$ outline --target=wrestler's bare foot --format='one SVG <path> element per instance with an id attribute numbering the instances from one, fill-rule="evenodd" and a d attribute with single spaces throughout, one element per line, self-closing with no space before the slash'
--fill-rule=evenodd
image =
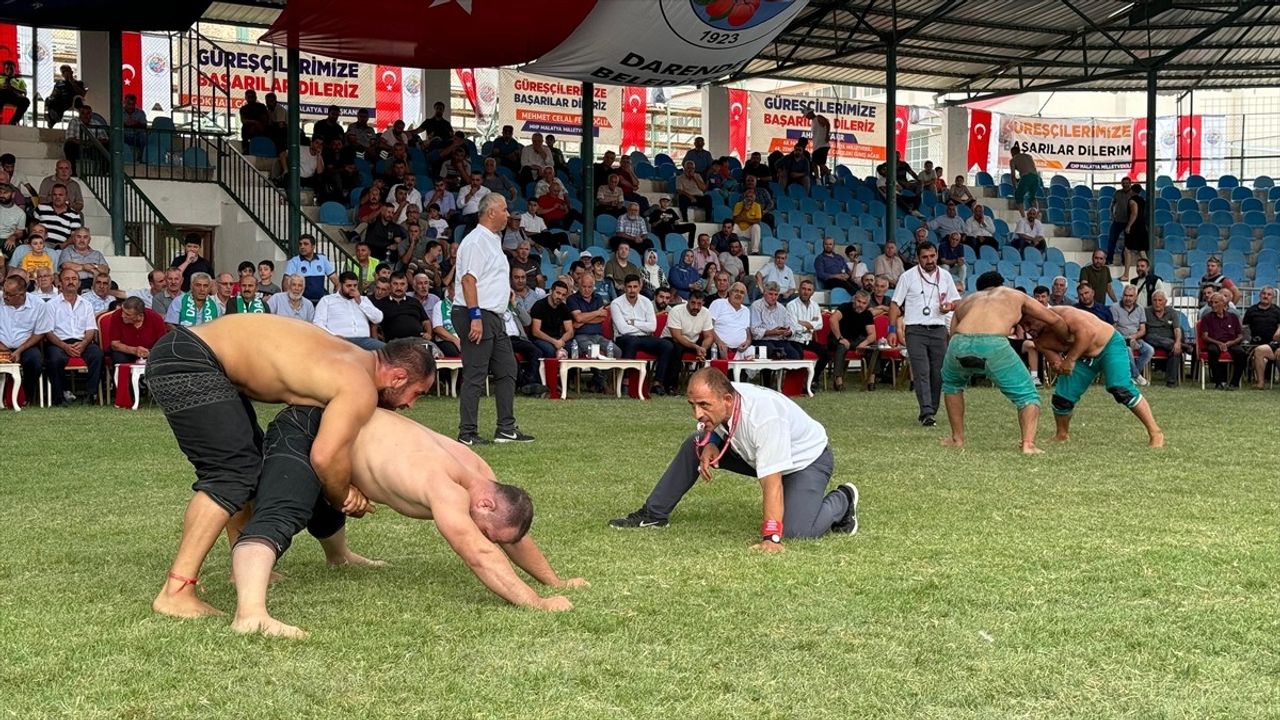
<path id="1" fill-rule="evenodd" d="M 1063 433 L 1057 433 L 1050 439 L 1054 442 L 1065 442 L 1069 440 L 1069 434 Z"/>
<path id="2" fill-rule="evenodd" d="M 1163 432 L 1158 432 L 1149 436 L 1149 448 L 1161 448 L 1164 446 L 1165 438 Z"/>
<path id="3" fill-rule="evenodd" d="M 964 438 L 957 438 L 950 436 L 945 436 L 940 441 L 941 446 L 963 448 L 964 444 Z"/>
<path id="4" fill-rule="evenodd" d="M 220 616 L 226 614 L 198 598 L 194 586 L 186 586 L 181 590 L 170 593 L 166 587 L 153 601 L 152 608 L 157 613 L 173 617 L 187 619 L 210 616 Z"/>
<path id="5" fill-rule="evenodd" d="M 330 567 L 349 566 L 359 566 L 380 567 L 388 565 L 385 561 L 369 559 L 349 551 L 344 554 L 326 558 L 326 562 Z"/>
<path id="6" fill-rule="evenodd" d="M 1020 444 L 1021 453 L 1030 455 L 1039 454 L 1044 454 L 1043 450 L 1039 448 L 1034 443 Z"/>
<path id="7" fill-rule="evenodd" d="M 250 617 L 236 617 L 231 626 L 233 631 L 240 634 L 260 634 L 267 637 L 279 637 L 295 639 L 305 639 L 309 634 L 300 628 L 285 624 L 267 615 Z"/>

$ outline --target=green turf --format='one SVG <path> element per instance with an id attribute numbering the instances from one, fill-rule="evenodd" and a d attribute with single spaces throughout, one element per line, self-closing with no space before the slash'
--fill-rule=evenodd
<path id="1" fill-rule="evenodd" d="M 1016 453 L 1012 409 L 992 389 L 969 392 L 970 448 L 961 453 L 936 446 L 943 430 L 917 427 L 913 398 L 901 391 L 827 393 L 801 403 L 829 428 L 841 480 L 856 480 L 863 493 L 861 534 L 792 544 L 778 557 L 747 553 L 759 527 L 759 492 L 751 482 L 723 473 L 692 491 L 666 530 L 622 532 L 605 527 L 606 520 L 637 508 L 692 422 L 682 399 L 520 401 L 517 415 L 537 444 L 482 448 L 499 477 L 528 487 L 538 507 L 533 531 L 559 572 L 589 578 L 591 587 L 571 592 L 575 610 L 557 615 L 514 609 L 485 591 L 429 525 L 383 512 L 349 525 L 353 549 L 391 562 L 390 568 L 328 570 L 314 541 L 302 536 L 280 565 L 287 577 L 270 592 L 273 612 L 313 633 L 303 642 L 235 636 L 224 619 L 181 622 L 153 616 L 148 608 L 174 550 L 192 473 L 157 410 L 74 409 L 1 413 L 0 464 L 0 717 L 149 718 L 620 718 L 1143 718 L 1262 717 L 1280 714 L 1276 445 L 1270 430 L 1275 393 L 1153 389 L 1149 394 L 1170 446 L 1150 453 L 1138 422 L 1096 387 L 1081 403 L 1073 441 L 1034 459 Z M 207 601 L 232 609 L 227 547 L 218 545 L 203 573 Z M 444 433 L 455 429 L 455 403 L 432 397 L 410 414 Z M 482 422 L 492 423 L 492 401 L 484 402 Z"/>

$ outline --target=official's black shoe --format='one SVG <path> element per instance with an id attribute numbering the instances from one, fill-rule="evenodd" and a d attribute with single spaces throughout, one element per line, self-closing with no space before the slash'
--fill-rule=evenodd
<path id="1" fill-rule="evenodd" d="M 857 508 L 859 501 L 859 493 L 855 485 L 851 483 L 845 483 L 835 489 L 848 497 L 849 504 L 845 514 L 835 523 L 831 527 L 832 533 L 852 535 L 857 533 L 858 529 Z"/>
<path id="2" fill-rule="evenodd" d="M 494 439 L 494 443 L 532 443 L 535 439 L 533 436 L 525 434 L 517 429 L 513 431 L 499 431 L 495 432 Z"/>
<path id="3" fill-rule="evenodd" d="M 931 415 L 927 415 L 922 418 L 920 422 L 922 426 L 927 427 L 931 427 L 936 426 L 937 423 L 935 417 Z"/>
<path id="4" fill-rule="evenodd" d="M 458 436 L 458 441 L 469 446 L 482 445 L 486 445 L 491 442 L 473 433 Z"/>
<path id="5" fill-rule="evenodd" d="M 642 508 L 624 517 L 614 519 L 609 522 L 609 526 L 616 529 L 639 528 L 665 528 L 668 524 L 668 520 L 664 518 L 656 518 Z"/>
<path id="6" fill-rule="evenodd" d="M 524 385 L 519 388 L 519 392 L 524 395 L 531 397 L 541 397 L 547 394 L 549 390 L 547 386 L 537 382 Z"/>

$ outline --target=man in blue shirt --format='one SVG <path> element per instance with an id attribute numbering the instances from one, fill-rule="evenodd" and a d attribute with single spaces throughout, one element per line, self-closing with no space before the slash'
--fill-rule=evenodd
<path id="1" fill-rule="evenodd" d="M 823 240 L 823 252 L 814 258 L 814 268 L 816 276 L 826 290 L 837 288 L 845 289 L 851 294 L 856 291 L 854 278 L 851 277 L 848 265 L 845 258 L 835 252 L 834 238 L 826 236 Z"/>
<path id="2" fill-rule="evenodd" d="M 714 159 L 711 153 L 704 148 L 705 141 L 703 137 L 696 137 L 694 140 L 694 148 L 689 150 L 684 157 L 682 164 L 685 162 L 694 162 L 694 171 L 705 180 L 710 167 Z"/>
<path id="3" fill-rule="evenodd" d="M 326 282 L 337 288 L 337 275 L 334 267 L 326 256 L 315 253 L 315 240 L 310 234 L 304 234 L 299 237 L 299 255 L 292 258 L 287 262 L 285 274 L 303 276 L 305 287 L 303 296 L 316 303 L 329 292 Z"/>
<path id="4" fill-rule="evenodd" d="M 513 137 L 513 128 L 510 124 L 502 127 L 502 135 L 493 141 L 492 152 L 502 166 L 509 168 L 514 172 L 520 172 L 520 154 L 523 149 L 523 145 Z"/>
<path id="5" fill-rule="evenodd" d="M 1114 318 L 1109 308 L 1103 304 L 1095 302 L 1095 294 L 1093 288 L 1088 283 L 1080 282 L 1077 289 L 1078 295 L 1078 300 L 1074 307 L 1089 312 L 1108 324 L 1114 325 Z"/>

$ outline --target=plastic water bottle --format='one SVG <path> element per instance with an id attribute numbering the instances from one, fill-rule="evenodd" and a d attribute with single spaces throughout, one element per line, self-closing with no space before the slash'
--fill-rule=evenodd
<path id="1" fill-rule="evenodd" d="M 570 358 L 574 360 L 579 359 L 579 349 L 578 345 L 576 341 L 571 341 L 570 346 Z"/>
<path id="2" fill-rule="evenodd" d="M 711 360 L 716 360 L 718 357 L 718 345 L 713 344 L 710 349 L 707 357 Z"/>

